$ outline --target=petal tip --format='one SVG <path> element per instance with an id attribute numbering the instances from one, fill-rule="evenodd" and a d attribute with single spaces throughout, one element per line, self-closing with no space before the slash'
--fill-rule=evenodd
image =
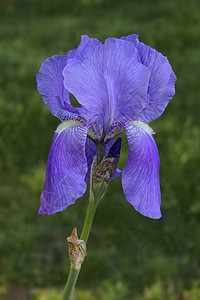
<path id="1" fill-rule="evenodd" d="M 160 219 L 162 216 L 161 212 L 160 211 L 160 210 L 155 211 L 155 210 L 150 211 L 148 210 L 143 210 L 137 209 L 134 205 L 135 210 L 144 216 L 152 219 Z"/>

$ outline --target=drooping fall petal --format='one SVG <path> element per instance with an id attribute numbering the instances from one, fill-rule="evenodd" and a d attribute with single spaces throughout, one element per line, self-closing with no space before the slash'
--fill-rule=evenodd
<path id="1" fill-rule="evenodd" d="M 137 211 L 144 215 L 148 217 L 157 219 L 161 217 L 160 207 L 161 203 L 161 199 L 159 177 L 159 156 L 156 144 L 152 136 L 153 132 L 151 128 L 148 125 L 141 122 L 130 122 L 130 124 L 126 125 L 126 131 L 129 147 L 129 153 L 127 161 L 122 173 L 122 183 L 124 191 L 126 198 L 134 207 Z"/>
<path id="2" fill-rule="evenodd" d="M 46 176 L 44 190 L 41 196 L 41 206 L 39 212 L 41 214 L 52 214 L 56 212 L 64 210 L 69 205 L 75 203 L 76 199 L 82 196 L 86 189 L 85 177 L 87 172 L 87 161 L 85 153 L 85 146 L 87 134 L 87 127 L 76 120 L 69 120 L 60 124 L 57 129 L 51 146 L 48 158 Z"/>

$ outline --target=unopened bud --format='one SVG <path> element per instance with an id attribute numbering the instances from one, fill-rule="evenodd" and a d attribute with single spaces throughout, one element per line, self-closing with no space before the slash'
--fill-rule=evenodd
<path id="1" fill-rule="evenodd" d="M 83 262 L 85 257 L 87 254 L 86 249 L 86 245 L 84 241 L 78 239 L 77 231 L 76 227 L 75 227 L 72 232 L 71 236 L 67 238 L 68 242 L 69 255 L 72 268 L 75 269 L 79 269 L 81 266 Z"/>

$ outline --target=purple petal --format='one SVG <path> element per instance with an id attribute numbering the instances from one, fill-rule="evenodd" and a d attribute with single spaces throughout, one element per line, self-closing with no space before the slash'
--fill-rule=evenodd
<path id="1" fill-rule="evenodd" d="M 108 154 L 110 149 L 110 147 L 111 149 L 115 142 L 115 141 L 114 137 L 113 139 L 112 139 L 107 143 L 106 148 L 105 155 L 107 153 Z M 114 176 L 111 180 L 112 180 L 120 176 L 122 171 L 121 170 L 117 168 L 116 171 L 115 175 Z M 120 143 L 120 150 L 121 148 L 121 141 Z"/>
<path id="2" fill-rule="evenodd" d="M 81 104 L 86 107 L 91 118 L 94 114 L 98 114 L 98 116 L 104 126 L 104 130 L 106 131 L 113 121 L 120 119 L 127 115 L 134 119 L 138 114 L 146 105 L 148 81 L 149 79 L 149 69 L 137 62 L 137 51 L 132 43 L 123 40 L 111 39 L 107 39 L 104 45 L 93 46 L 83 50 L 79 55 L 69 61 L 63 72 L 65 86 L 77 99 Z"/>
<path id="3" fill-rule="evenodd" d="M 101 45 L 101 42 L 98 40 L 94 38 L 90 38 L 86 35 L 82 35 L 81 38 L 81 42 L 79 46 L 78 45 L 78 50 L 83 50 L 84 48 L 93 46 L 97 45 Z"/>
<path id="4" fill-rule="evenodd" d="M 132 43 L 137 48 L 138 52 L 138 61 L 148 68 L 151 72 L 149 82 L 147 100 L 147 105 L 143 110 L 137 117 L 148 123 L 149 122 L 157 118 L 162 114 L 165 109 L 167 105 L 174 95 L 175 91 L 175 85 L 176 77 L 171 67 L 167 58 L 160 53 L 148 46 L 138 41 L 138 36 L 133 34 L 126 37 L 120 38 Z"/>
<path id="5" fill-rule="evenodd" d="M 115 143 L 115 139 L 113 138 L 108 142 L 107 141 L 105 152 L 105 156 L 109 150 L 113 145 Z"/>
<path id="6" fill-rule="evenodd" d="M 86 189 L 85 176 L 87 172 L 87 162 L 85 152 L 85 146 L 87 134 L 87 129 L 85 125 L 76 125 L 81 123 L 77 121 L 65 121 L 60 128 L 60 133 L 55 133 L 48 157 L 47 167 L 44 191 L 41 196 L 41 206 L 39 212 L 41 214 L 52 214 L 56 212 L 64 210 L 69 205 L 75 203 L 76 199 L 82 196 Z M 66 129 L 62 129 L 64 125 Z"/>
<path id="7" fill-rule="evenodd" d="M 42 96 L 45 104 L 52 114 L 57 117 L 61 120 L 65 120 L 69 117 L 77 117 L 73 114 L 80 114 L 83 110 L 80 108 L 76 108 L 71 105 L 69 97 L 69 92 L 65 88 L 63 82 L 64 78 L 63 77 L 62 72 L 68 61 L 70 59 L 77 55 L 85 48 L 96 45 L 101 44 L 98 40 L 90 38 L 84 34 L 81 38 L 81 42 L 78 48 L 73 50 L 69 51 L 67 55 L 63 56 L 59 56 L 57 55 L 49 58 L 44 61 L 38 74 L 37 75 L 37 86 L 38 90 Z"/>
<path id="8" fill-rule="evenodd" d="M 133 44 L 127 42 L 122 40 L 112 39 L 107 39 L 105 42 L 105 50 L 106 58 L 104 76 L 107 83 L 107 87 L 109 96 L 109 110 L 111 111 L 115 109 L 114 114 L 115 116 L 113 120 L 117 121 L 127 116 L 131 118 L 135 117 L 138 111 L 139 111 L 147 104 L 145 98 L 147 94 L 147 89 L 149 77 L 149 70 L 141 64 L 136 63 L 137 52 Z"/>
<path id="9" fill-rule="evenodd" d="M 133 205 L 136 210 L 145 216 L 152 218 L 157 219 L 161 217 L 160 207 L 161 203 L 160 187 L 159 180 L 159 156 L 156 144 L 151 134 L 150 135 L 151 131 L 147 132 L 145 129 L 146 125 L 142 128 L 129 124 L 125 126 L 129 147 L 129 155 L 125 166 L 122 172 L 122 183 L 125 195 L 127 200 Z"/>
<path id="10" fill-rule="evenodd" d="M 79 110 L 75 108 L 70 104 L 69 95 L 68 91 L 64 88 L 63 81 L 62 71 L 66 64 L 68 60 L 68 56 L 57 56 L 57 55 L 50 58 L 46 59 L 42 65 L 40 70 L 37 76 L 37 86 L 38 90 L 42 96 L 45 104 L 52 114 L 61 120 L 63 120 L 71 115 L 68 111 L 72 113 L 79 113 Z"/>
<path id="11" fill-rule="evenodd" d="M 109 152 L 109 150 L 113 145 L 115 143 L 115 139 L 113 138 L 106 144 L 105 155 Z M 114 176 L 111 180 L 115 179 L 115 178 L 120 176 L 121 172 L 121 170 L 117 168 L 116 171 L 115 175 Z"/>
<path id="12" fill-rule="evenodd" d="M 113 123 L 110 128 L 104 140 L 105 142 L 118 135 L 122 133 L 123 131 L 124 133 L 124 125 L 129 121 L 128 119 L 130 118 L 127 118 L 127 121 L 126 119 L 122 119 Z"/>
<path id="13" fill-rule="evenodd" d="M 106 86 L 105 81 L 102 75 L 102 59 L 103 61 L 102 52 L 102 46 L 98 45 L 100 46 L 88 47 L 87 50 L 82 51 L 81 55 L 75 58 L 70 60 L 63 72 L 64 78 L 65 78 L 64 82 L 65 86 L 77 99 L 81 104 L 87 108 L 90 113 L 89 119 L 90 118 L 100 113 L 103 114 L 104 100 L 106 103 L 107 94 L 107 90 Z"/>
<path id="14" fill-rule="evenodd" d="M 87 124 L 89 128 L 88 133 L 88 137 L 89 137 L 93 140 L 100 142 L 101 142 L 104 128 L 103 127 L 102 123 L 101 125 L 98 119 L 98 115 L 95 114 L 87 123 Z"/>
<path id="15" fill-rule="evenodd" d="M 125 40 L 130 42 L 134 44 L 134 46 L 137 46 L 139 42 L 138 38 L 139 36 L 140 35 L 133 34 L 125 37 L 121 37 L 122 40 Z"/>
<path id="16" fill-rule="evenodd" d="M 87 163 L 88 170 L 86 175 L 85 180 L 88 181 L 90 180 L 91 167 L 94 157 L 97 153 L 96 150 L 96 146 L 95 144 L 91 139 L 87 138 L 86 141 L 85 149 L 86 153 Z"/>
<path id="17" fill-rule="evenodd" d="M 110 148 L 106 155 L 106 158 L 116 158 L 120 156 L 121 146 L 121 144 L 122 138 L 120 137 L 116 139 L 113 144 Z"/>
<path id="18" fill-rule="evenodd" d="M 175 93 L 175 85 L 176 77 L 167 58 L 160 53 L 150 47 L 143 44 L 144 43 L 139 43 L 138 48 L 139 57 L 139 61 L 144 65 L 149 68 L 150 72 L 151 72 L 149 81 L 148 92 L 148 101 L 146 106 L 143 110 L 138 117 L 147 123 L 157 118 L 162 114 L 170 100 L 171 100 Z"/>

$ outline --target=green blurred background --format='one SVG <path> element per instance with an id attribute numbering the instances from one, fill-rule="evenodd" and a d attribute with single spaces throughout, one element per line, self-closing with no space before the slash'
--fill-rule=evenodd
<path id="1" fill-rule="evenodd" d="M 37 91 L 35 77 L 44 59 L 55 54 L 62 55 L 79 44 L 81 34 L 87 34 L 103 41 L 108 37 L 118 37 L 135 33 L 140 34 L 140 40 L 161 52 L 167 56 L 177 76 L 176 95 L 161 118 L 150 124 L 157 133 L 155 137 L 160 152 L 161 168 L 162 211 L 163 215 L 162 220 L 151 220 L 137 213 L 126 200 L 122 190 L 120 177 L 111 183 L 106 196 L 99 205 L 88 246 L 88 256 L 85 261 L 79 278 L 74 300 L 180 300 L 185 299 L 200 300 L 200 154 L 200 128 L 199 123 L 200 99 L 200 2 L 196 0 L 185 1 L 181 0 L 156 1 L 140 0 L 76 0 L 72 1 L 52 0 L 1 0 L 0 7 L 0 179 L 0 299 L 41 300 L 56 300 L 60 299 L 68 272 L 69 264 L 66 239 L 75 225 L 80 233 L 87 205 L 87 195 L 62 212 L 49 216 L 39 216 L 37 212 L 40 205 L 39 198 L 43 187 L 47 157 L 54 130 L 59 123 L 50 113 L 44 105 L 41 97 Z M 128 152 L 128 144 L 124 143 L 120 166 L 124 165 Z"/>

